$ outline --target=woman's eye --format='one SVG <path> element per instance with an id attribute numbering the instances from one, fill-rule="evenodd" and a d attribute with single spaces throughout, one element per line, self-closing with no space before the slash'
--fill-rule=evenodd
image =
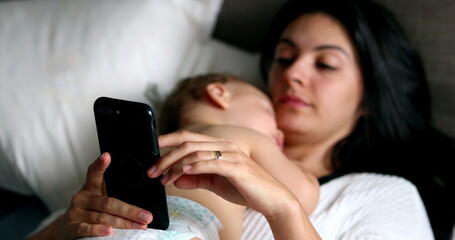
<path id="1" fill-rule="evenodd" d="M 318 68 L 325 70 L 337 70 L 337 68 L 327 64 L 323 63 L 318 63 L 316 64 Z"/>

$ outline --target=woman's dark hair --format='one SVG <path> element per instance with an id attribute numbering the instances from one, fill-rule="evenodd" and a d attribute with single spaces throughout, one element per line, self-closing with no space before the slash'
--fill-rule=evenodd
<path id="1" fill-rule="evenodd" d="M 426 207 L 436 239 L 449 239 L 454 225 L 454 208 L 452 168 L 448 168 L 448 162 L 454 158 L 455 153 L 453 140 L 433 128 L 429 88 L 421 58 L 401 27 L 391 13 L 376 3 L 365 0 L 320 0 L 316 1 L 300 0 L 291 0 L 279 12 L 271 26 L 263 44 L 261 63 L 261 73 L 265 81 L 274 57 L 275 48 L 284 29 L 299 16 L 310 13 L 324 13 L 337 20 L 345 27 L 358 54 L 360 67 L 363 78 L 364 88 L 362 103 L 366 115 L 360 118 L 353 132 L 335 146 L 332 159 L 336 172 L 341 174 L 353 172 L 372 172 L 390 174 L 401 176 L 413 182 L 417 187 Z"/>

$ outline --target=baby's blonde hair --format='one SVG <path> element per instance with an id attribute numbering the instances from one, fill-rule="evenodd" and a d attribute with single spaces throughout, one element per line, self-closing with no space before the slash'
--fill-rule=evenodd
<path id="1" fill-rule="evenodd" d="M 202 99 L 205 95 L 206 88 L 209 84 L 216 83 L 226 83 L 229 81 L 243 81 L 241 78 L 235 75 L 227 74 L 204 74 L 183 79 L 179 82 L 166 98 L 163 103 L 160 110 L 161 110 L 158 116 L 158 126 L 160 130 L 160 134 L 170 133 L 176 131 L 180 128 L 179 123 L 182 116 L 182 111 L 189 99 L 198 100 Z"/>

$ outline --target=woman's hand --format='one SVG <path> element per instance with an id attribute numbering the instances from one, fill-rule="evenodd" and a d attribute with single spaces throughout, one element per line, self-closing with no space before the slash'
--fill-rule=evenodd
<path id="1" fill-rule="evenodd" d="M 234 203 L 248 206 L 267 216 L 272 216 L 281 210 L 282 206 L 283 200 L 287 198 L 294 201 L 296 198 L 287 188 L 268 173 L 254 161 L 245 154 L 235 145 L 222 139 L 212 137 L 185 131 L 180 131 L 175 133 L 159 136 L 160 148 L 174 148 L 162 156 L 159 162 L 148 171 L 149 177 L 156 177 L 165 172 L 162 181 L 165 185 L 173 183 L 177 188 L 188 189 L 203 188 L 209 190 Z M 219 151 L 222 155 L 222 159 L 216 158 L 215 151 Z"/>
<path id="2" fill-rule="evenodd" d="M 117 199 L 106 196 L 105 190 L 103 173 L 110 164 L 111 158 L 108 153 L 104 153 L 88 167 L 86 181 L 82 188 L 73 197 L 70 205 L 65 214 L 61 216 L 54 222 L 29 239 L 73 239 L 81 237 L 94 236 L 105 236 L 113 233 L 113 228 L 145 229 L 152 220 L 152 216 L 150 212 L 123 202 Z"/>
<path id="3" fill-rule="evenodd" d="M 310 222 L 298 200 L 292 192 L 241 151 L 237 146 L 222 139 L 185 131 L 159 136 L 160 148 L 174 148 L 163 155 L 159 162 L 148 171 L 149 177 L 156 177 L 165 172 L 162 181 L 165 185 L 173 183 L 177 188 L 188 189 L 202 188 L 213 192 L 229 201 L 247 206 L 263 214 L 266 218 L 272 230 L 275 239 L 280 240 L 321 239 Z M 221 153 L 222 158 L 217 157 L 216 150 Z"/>

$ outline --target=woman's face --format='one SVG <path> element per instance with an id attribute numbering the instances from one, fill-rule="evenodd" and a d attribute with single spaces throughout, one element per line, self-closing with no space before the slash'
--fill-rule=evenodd
<path id="1" fill-rule="evenodd" d="M 284 31 L 275 50 L 275 55 L 269 74 L 269 89 L 277 116 L 278 127 L 285 133 L 287 143 L 296 139 L 311 141 L 322 141 L 330 139 L 337 141 L 346 136 L 351 132 L 361 112 L 360 104 L 363 90 L 362 79 L 355 50 L 345 29 L 338 21 L 327 15 L 321 13 L 305 14 L 293 21 Z"/>

